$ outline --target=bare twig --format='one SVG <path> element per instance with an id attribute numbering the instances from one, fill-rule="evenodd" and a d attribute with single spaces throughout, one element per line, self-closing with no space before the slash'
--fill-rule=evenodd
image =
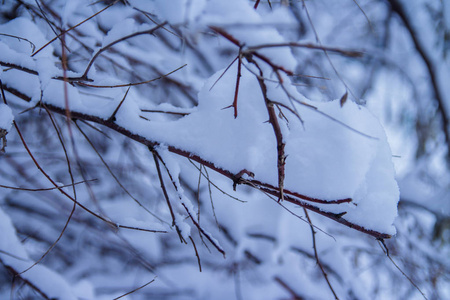
<path id="1" fill-rule="evenodd" d="M 186 64 L 185 64 L 180 67 L 179 67 L 174 70 L 155 78 L 148 80 L 134 83 L 130 83 L 113 85 L 99 85 L 89 84 L 81 80 L 76 82 L 73 78 L 72 80 L 77 84 L 83 86 L 97 88 L 113 88 L 128 87 L 146 84 L 165 78 L 170 75 L 183 68 L 188 65 Z"/>
<path id="2" fill-rule="evenodd" d="M 76 185 L 82 184 L 86 182 L 86 181 L 83 180 L 83 181 L 76 182 L 72 184 L 62 185 L 56 187 L 44 188 L 37 188 L 33 189 L 31 188 L 17 187 L 2 185 L 0 185 L 0 188 L 10 189 L 14 190 L 27 191 L 31 192 L 48 191 L 57 189 L 61 188 L 70 187 Z M 87 180 L 90 181 L 95 181 L 98 179 L 90 179 L 92 180 Z"/>
<path id="3" fill-rule="evenodd" d="M 98 50 L 94 55 L 88 64 L 82 76 L 80 77 L 85 78 L 87 78 L 87 75 L 94 62 L 100 54 L 116 44 L 123 41 L 137 36 L 146 34 L 150 35 L 152 34 L 157 30 L 167 24 L 167 21 L 156 26 L 149 30 L 138 31 L 123 37 L 112 42 Z"/>
<path id="4" fill-rule="evenodd" d="M 0 33 L 1 36 L 4 36 L 14 38 L 21 40 L 23 40 L 29 43 L 31 47 L 32 52 L 34 52 L 36 47 L 34 43 L 29 40 L 25 38 L 14 35 L 12 35 L 4 33 Z"/>
<path id="5" fill-rule="evenodd" d="M 294 291 L 292 287 L 291 287 L 283 280 L 278 276 L 275 276 L 274 279 L 277 283 L 281 285 L 291 296 L 292 298 L 290 299 L 295 300 L 305 300 L 305 298 L 299 295 Z"/>
<path id="6" fill-rule="evenodd" d="M 199 254 L 197 250 L 197 248 L 194 241 L 190 235 L 189 238 L 192 244 L 195 251 L 195 254 L 197 258 L 199 269 L 200 272 L 202 272 L 202 269 L 201 262 Z"/>
<path id="7" fill-rule="evenodd" d="M 151 215 L 160 221 L 164 223 L 164 221 L 146 207 L 136 198 L 126 189 L 111 169 L 100 153 L 97 150 L 95 146 L 90 139 L 77 123 L 76 121 L 75 124 L 77 128 L 86 140 L 97 155 L 105 167 L 116 182 L 128 196 L 134 200 L 138 205 Z"/>
<path id="8" fill-rule="evenodd" d="M 127 96 L 130 89 L 130 87 L 129 86 L 124 96 L 120 102 L 118 106 L 117 106 L 112 114 L 108 119 L 109 122 L 114 122 L 116 121 L 116 117 L 115 116 L 123 103 L 125 100 Z"/>
<path id="9" fill-rule="evenodd" d="M 283 137 L 277 115 L 275 111 L 273 102 L 268 98 L 267 93 L 267 88 L 263 78 L 263 72 L 259 65 L 255 61 L 251 60 L 250 62 L 254 64 L 260 72 L 258 80 L 269 116 L 269 122 L 272 126 L 276 138 L 277 144 L 277 157 L 278 181 L 279 197 L 279 201 L 284 199 L 284 190 L 285 168 L 285 164 L 286 158 L 284 150 L 285 146 L 285 142 L 283 141 Z"/>
<path id="10" fill-rule="evenodd" d="M 311 49 L 318 50 L 333 52 L 346 56 L 356 58 L 361 57 L 365 54 L 360 51 L 346 50 L 339 48 L 313 44 L 307 43 L 288 42 L 286 43 L 282 43 L 264 44 L 248 47 L 244 50 L 247 52 L 254 52 L 254 51 L 266 48 L 283 47 L 294 47 Z"/>
<path id="11" fill-rule="evenodd" d="M 333 288 L 328 278 L 328 274 L 325 271 L 319 258 L 317 248 L 315 234 L 316 236 L 316 231 L 315 231 L 308 213 L 306 209 L 304 207 L 304 212 L 306 217 L 310 224 L 310 226 L 312 237 L 313 246 L 314 254 L 316 261 L 322 273 L 324 278 L 326 281 L 328 286 L 333 294 L 335 299 L 339 300 L 339 298 Z"/>
<path id="12" fill-rule="evenodd" d="M 81 22 L 73 26 L 68 29 L 63 31 L 58 35 L 44 45 L 35 52 L 32 55 L 32 57 L 39 53 L 41 51 L 56 40 L 58 39 L 65 34 L 72 30 L 88 21 L 109 8 L 121 0 L 116 0 L 104 8 L 97 12 L 91 16 L 85 19 Z"/>
<path id="13" fill-rule="evenodd" d="M 126 293 L 120 296 L 113 299 L 113 300 L 117 300 L 124 297 L 129 295 L 147 286 L 155 281 L 156 277 L 155 276 L 152 280 L 141 286 L 132 290 L 132 291 Z"/>
<path id="14" fill-rule="evenodd" d="M 163 164 L 175 190 L 176 190 L 180 199 L 181 205 L 183 206 L 189 217 L 193 223 L 197 228 L 202 235 L 206 237 L 211 244 L 225 257 L 225 252 L 222 248 L 212 236 L 202 228 L 202 227 L 194 217 L 190 210 L 186 205 L 180 194 L 180 192 L 181 188 L 177 182 L 173 177 L 169 169 L 165 163 L 164 161 L 156 150 L 153 150 L 153 154 L 157 156 L 158 158 Z"/>
<path id="15" fill-rule="evenodd" d="M 376 239 L 379 241 L 380 245 L 381 248 L 386 255 L 392 263 L 401 273 L 414 287 L 417 290 L 417 292 L 418 290 L 425 300 L 429 300 L 428 299 L 426 296 L 414 281 L 400 268 L 390 255 L 389 252 L 389 250 L 383 239 Z"/>
<path id="16" fill-rule="evenodd" d="M 179 228 L 176 222 L 176 220 L 174 212 L 165 186 L 160 167 L 159 163 L 160 157 L 154 149 L 149 147 L 150 152 L 152 152 L 155 164 L 162 191 L 170 212 L 172 219 L 172 226 L 175 226 L 176 230 L 181 242 L 186 243 L 185 239 L 184 239 L 180 229 Z"/>

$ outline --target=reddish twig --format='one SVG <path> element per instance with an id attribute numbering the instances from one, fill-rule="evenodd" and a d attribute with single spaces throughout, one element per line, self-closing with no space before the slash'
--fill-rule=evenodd
<path id="1" fill-rule="evenodd" d="M 291 71 L 286 69 L 282 66 L 274 64 L 270 59 L 263 55 L 255 51 L 248 51 L 244 50 L 243 52 L 243 56 L 247 58 L 254 55 L 256 57 L 260 59 L 266 63 L 270 66 L 275 70 L 280 70 L 290 76 L 292 76 L 295 74 Z M 230 34 L 221 28 L 216 26 L 210 26 L 210 30 L 211 29 L 237 46 L 241 48 L 245 45 L 242 43 Z"/>
<path id="2" fill-rule="evenodd" d="M 242 62 L 241 51 L 239 51 L 238 60 L 238 67 L 237 71 L 236 84 L 235 91 L 234 100 L 232 105 L 234 109 L 234 118 L 238 118 L 237 117 L 238 112 L 237 109 L 238 94 L 239 90 L 240 80 L 242 76 L 241 73 L 241 68 Z"/>
<path id="3" fill-rule="evenodd" d="M 113 88 L 128 87 L 146 84 L 149 83 L 165 78 L 170 75 L 183 68 L 188 65 L 186 64 L 183 65 L 173 70 L 168 73 L 162 75 L 158 77 L 148 80 L 132 83 L 121 84 L 113 85 L 98 85 L 90 84 L 83 82 L 81 77 L 79 81 L 71 80 L 73 81 L 77 84 L 83 86 L 97 88 Z"/>
<path id="4" fill-rule="evenodd" d="M 143 209 L 151 215 L 157 219 L 162 222 L 165 222 L 155 214 L 151 212 L 148 208 L 143 205 L 137 198 L 132 195 L 120 181 L 111 169 L 110 167 L 104 159 L 90 139 L 85 132 L 81 129 L 79 125 L 75 121 L 75 125 L 80 132 L 91 147 L 97 155 L 107 170 L 116 182 L 127 195 L 131 198 Z"/>
<path id="5" fill-rule="evenodd" d="M 2 261 L 0 259 L 0 261 L 5 267 L 8 270 L 14 275 L 14 279 L 17 278 L 19 278 L 26 284 L 31 288 L 38 294 L 43 298 L 47 300 L 51 300 L 53 298 L 51 298 L 41 289 L 34 284 L 34 283 L 20 275 L 12 266 L 7 265 Z"/>
<path id="6" fill-rule="evenodd" d="M 189 240 L 190 239 L 194 249 L 196 257 L 197 257 L 198 264 L 199 268 L 199 272 L 202 272 L 201 262 L 199 254 L 197 250 L 196 244 L 195 243 L 191 236 L 189 236 Z"/>
<path id="7" fill-rule="evenodd" d="M 277 144 L 277 159 L 278 179 L 279 197 L 279 201 L 284 199 L 284 188 L 285 168 L 285 164 L 286 158 L 284 150 L 285 146 L 285 142 L 283 141 L 283 137 L 277 115 L 275 111 L 273 102 L 268 98 L 267 93 L 267 88 L 263 78 L 264 78 L 262 69 L 260 67 L 254 60 L 249 61 L 256 66 L 260 73 L 257 79 L 261 88 L 262 93 L 269 116 L 269 122 L 272 126 L 276 138 Z"/>

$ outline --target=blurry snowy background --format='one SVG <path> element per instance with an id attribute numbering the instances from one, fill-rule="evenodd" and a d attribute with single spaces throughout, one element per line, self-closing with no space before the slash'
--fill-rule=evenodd
<path id="1" fill-rule="evenodd" d="M 445 0 L 345 0 L 341 1 L 159 0 L 98 1 L 90 0 L 0 0 L 0 299 L 444 299 L 450 299 L 450 113 L 450 2 Z"/>

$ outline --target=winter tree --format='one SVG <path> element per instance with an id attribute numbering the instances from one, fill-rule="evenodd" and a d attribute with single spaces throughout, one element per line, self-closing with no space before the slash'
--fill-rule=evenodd
<path id="1" fill-rule="evenodd" d="M 339 1 L 162 0 L 82 1 L 3 0 L 0 5 L 0 263 L 0 294 L 2 299 L 413 299 L 449 299 L 450 183 L 450 143 L 449 122 L 450 96 L 450 2 L 437 0 Z"/>

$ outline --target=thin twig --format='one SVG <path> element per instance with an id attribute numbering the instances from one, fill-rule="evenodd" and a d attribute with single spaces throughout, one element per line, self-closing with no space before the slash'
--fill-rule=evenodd
<path id="1" fill-rule="evenodd" d="M 415 282 L 400 268 L 390 255 L 389 252 L 389 250 L 383 239 L 377 239 L 379 243 L 381 248 L 386 255 L 392 263 L 401 273 L 414 287 L 416 290 L 420 292 L 424 299 L 428 300 L 428 298 L 426 296 Z"/>
<path id="2" fill-rule="evenodd" d="M 17 187 L 2 185 L 0 185 L 0 189 L 1 188 L 16 190 L 33 192 L 48 191 L 57 189 L 61 188 L 70 187 L 72 186 L 82 184 L 87 182 L 83 180 L 83 181 L 76 182 L 72 184 L 61 185 L 56 187 L 44 188 L 34 188 L 36 189 L 29 188 Z M 89 181 L 97 181 L 97 179 L 89 179 L 91 180 L 86 180 Z"/>
<path id="3" fill-rule="evenodd" d="M 111 169 L 100 153 L 98 151 L 95 146 L 85 132 L 81 129 L 77 123 L 75 121 L 75 125 L 80 132 L 86 140 L 97 155 L 110 174 L 116 182 L 128 196 L 132 199 L 142 208 L 151 215 L 160 221 L 164 223 L 164 221 L 155 214 L 152 212 L 147 208 L 136 198 L 126 189 Z"/>
<path id="4" fill-rule="evenodd" d="M 176 220 L 174 212 L 165 186 L 160 167 L 159 163 L 160 157 L 155 150 L 149 147 L 149 149 L 153 156 L 158 176 L 163 194 L 169 209 L 172 219 L 172 226 L 175 226 L 178 235 L 182 243 L 186 243 L 185 239 L 184 239 L 180 229 L 179 228 L 176 222 Z"/>
<path id="5" fill-rule="evenodd" d="M 125 92 L 124 96 L 117 107 L 115 109 L 111 116 L 109 117 L 107 121 L 111 122 L 115 122 L 116 121 L 116 117 L 115 116 L 125 100 L 131 87 L 128 87 L 127 91 Z"/>
<path id="6" fill-rule="evenodd" d="M 315 231 L 310 218 L 307 210 L 304 207 L 304 212 L 306 217 L 309 222 L 311 231 L 313 245 L 314 255 L 317 263 L 322 273 L 325 280 L 326 280 L 327 284 L 330 289 L 336 300 L 340 300 L 333 288 L 328 278 L 328 274 L 325 271 L 319 258 L 317 248 L 315 234 L 316 236 L 316 231 Z"/>
<path id="7" fill-rule="evenodd" d="M 117 300 L 124 297 L 129 295 L 147 286 L 155 281 L 156 277 L 156 275 L 152 280 L 141 286 L 135 289 L 133 289 L 133 290 L 122 295 L 113 299 L 113 300 Z"/>
<path id="8" fill-rule="evenodd" d="M 79 23 L 73 26 L 68 29 L 63 31 L 58 35 L 48 42 L 30 56 L 33 57 L 37 54 L 42 50 L 65 34 L 93 18 L 115 4 L 121 0 L 115 0 L 114 2 L 97 12 L 91 16 L 85 19 Z"/>
<path id="9" fill-rule="evenodd" d="M 81 81 L 75 81 L 76 84 L 83 86 L 97 88 L 113 88 L 128 87 L 141 85 L 150 83 L 164 78 L 165 78 L 188 65 L 186 64 L 185 64 L 169 72 L 158 77 L 148 80 L 134 83 L 130 83 L 113 85 L 99 85 L 89 84 L 80 80 Z"/>
<path id="10" fill-rule="evenodd" d="M 196 220 L 184 202 L 180 193 L 181 189 L 181 188 L 177 182 L 173 177 L 168 167 L 162 159 L 158 152 L 154 149 L 153 153 L 158 156 L 166 170 L 167 174 L 171 180 L 172 184 L 177 192 L 182 206 L 183 206 L 192 222 L 202 234 L 202 235 L 206 237 L 211 244 L 225 257 L 226 253 L 225 252 L 222 248 L 214 239 L 209 233 L 205 231 L 202 227 Z"/>
<path id="11" fill-rule="evenodd" d="M 356 58 L 361 57 L 365 54 L 362 51 L 346 50 L 339 48 L 313 44 L 309 43 L 286 42 L 288 43 L 278 43 L 262 44 L 254 46 L 248 47 L 245 50 L 245 52 L 254 52 L 254 51 L 266 48 L 285 47 L 294 47 L 311 49 L 318 50 L 333 52 L 346 56 Z"/>
<path id="12" fill-rule="evenodd" d="M 140 35 L 147 34 L 151 35 L 152 34 L 157 30 L 167 24 L 167 21 L 156 26 L 149 30 L 146 30 L 135 32 L 131 34 L 118 39 L 112 42 L 98 50 L 92 58 L 88 64 L 82 76 L 80 77 L 84 78 L 87 78 L 87 75 L 94 62 L 100 54 L 116 44 L 123 41 Z"/>
<path id="13" fill-rule="evenodd" d="M 29 40 L 25 38 L 14 35 L 12 35 L 4 33 L 0 33 L 1 36 L 4 36 L 14 38 L 21 40 L 23 40 L 29 43 L 31 47 L 32 51 L 33 52 L 34 52 L 36 47 L 34 43 Z"/>
<path id="14" fill-rule="evenodd" d="M 32 268 L 38 264 L 47 256 L 60 240 L 63 236 L 71 220 L 77 206 L 74 201 L 72 209 L 65 223 L 65 224 L 58 237 L 41 257 L 37 260 L 30 266 L 18 274 L 20 275 L 28 271 Z M 77 196 L 76 191 L 73 174 L 67 150 L 60 132 L 49 110 L 46 111 L 56 132 L 64 153 L 65 157 L 68 167 L 68 172 L 70 176 L 74 195 L 74 199 L 77 200 Z"/>
<path id="15" fill-rule="evenodd" d="M 197 248 L 194 241 L 190 235 L 189 238 L 192 244 L 195 251 L 195 254 L 197 258 L 199 268 L 199 272 L 202 272 L 202 269 L 201 262 L 199 254 L 197 250 Z"/>

